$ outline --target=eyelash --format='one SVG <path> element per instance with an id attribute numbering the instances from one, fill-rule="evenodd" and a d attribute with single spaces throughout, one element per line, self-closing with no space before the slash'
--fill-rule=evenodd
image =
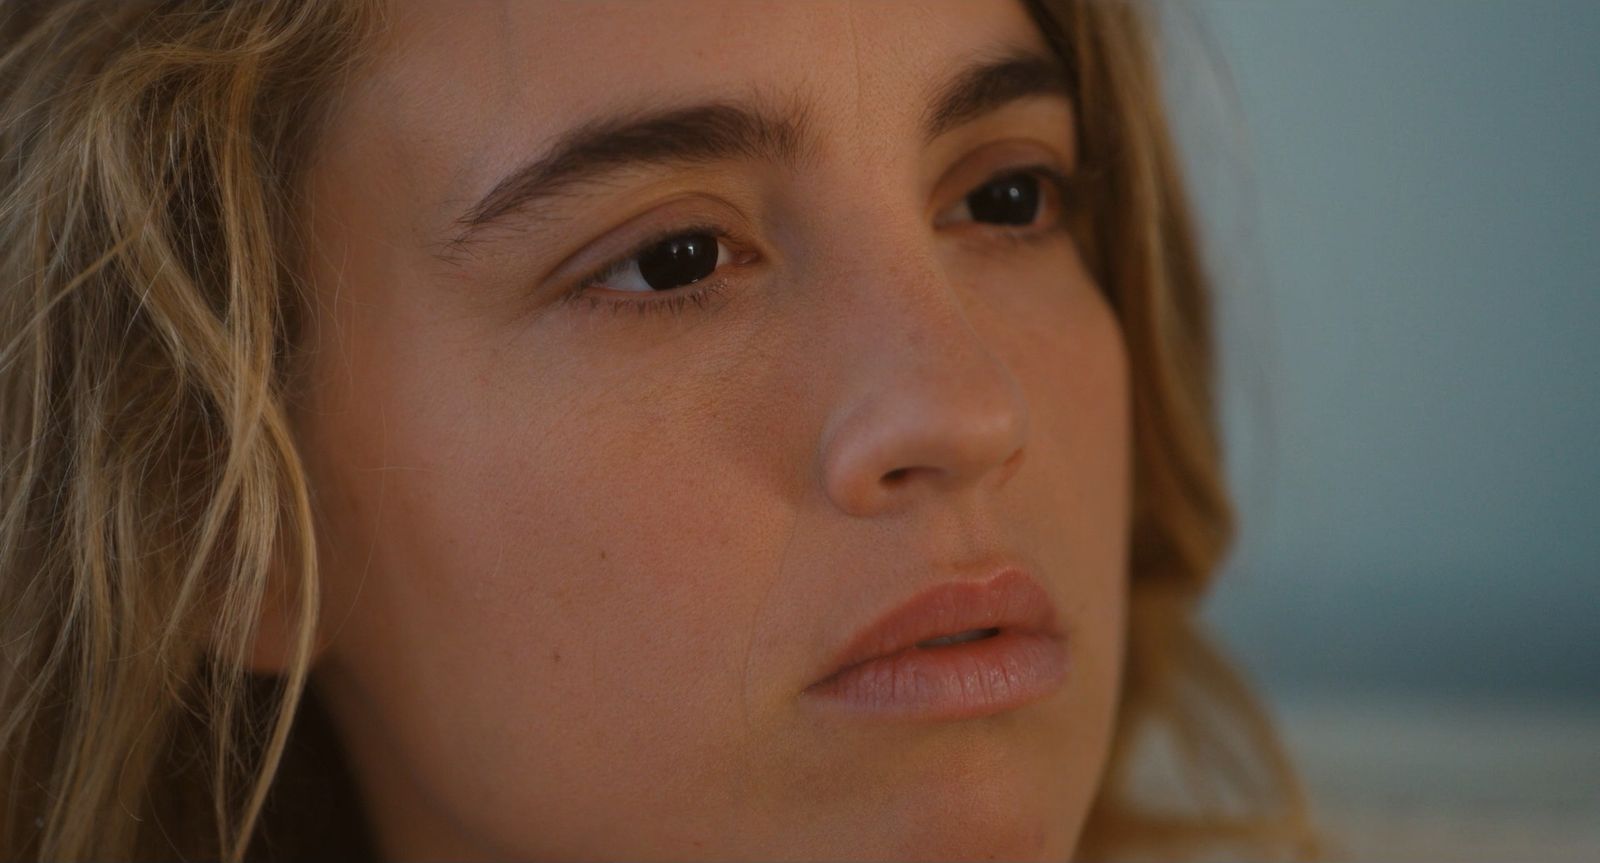
<path id="1" fill-rule="evenodd" d="M 624 300 L 603 298 L 590 293 L 590 289 L 600 287 L 623 272 L 635 259 L 653 246 L 671 238 L 689 234 L 706 234 L 720 241 L 733 239 L 728 231 L 717 225 L 706 223 L 689 223 L 655 233 L 635 244 L 627 251 L 583 277 L 561 300 L 562 304 L 584 303 L 589 311 L 608 310 L 617 315 L 631 308 L 642 316 L 654 312 L 683 313 L 691 303 L 703 310 L 711 299 L 721 294 L 728 287 L 725 277 L 708 278 L 682 289 L 652 294 L 650 299 Z"/>
<path id="2" fill-rule="evenodd" d="M 710 278 L 684 288 L 652 294 L 650 299 L 611 299 L 593 295 L 590 291 L 622 273 L 635 259 L 653 246 L 671 238 L 689 234 L 709 235 L 719 241 L 732 240 L 731 233 L 718 225 L 707 223 L 689 223 L 654 233 L 634 245 L 628 250 L 579 280 L 576 286 L 561 298 L 561 305 L 584 304 L 587 311 L 609 310 L 614 316 L 631 309 L 642 317 L 656 313 L 682 314 L 692 304 L 702 311 L 728 288 L 726 277 Z M 1056 198 L 1061 217 L 1074 201 L 1074 179 L 1047 165 L 1033 165 L 999 171 L 979 183 L 974 189 L 1008 178 L 1021 175 L 1033 176 L 1047 184 Z M 988 225 L 989 231 L 1014 244 L 1027 244 L 1043 239 L 1065 229 L 1065 218 L 1044 231 L 998 225 Z"/>

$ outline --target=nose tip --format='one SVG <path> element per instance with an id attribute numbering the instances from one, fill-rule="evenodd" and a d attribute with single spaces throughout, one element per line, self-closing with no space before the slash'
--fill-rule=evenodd
<path id="1" fill-rule="evenodd" d="M 1017 380 L 996 356 L 970 339 L 965 345 L 932 346 L 941 359 L 915 369 L 875 376 L 873 389 L 844 413 L 824 445 L 823 467 L 828 495 L 840 510 L 856 516 L 871 516 L 903 508 L 920 496 L 986 484 L 1003 485 L 1022 462 L 1029 423 L 1028 406 Z"/>

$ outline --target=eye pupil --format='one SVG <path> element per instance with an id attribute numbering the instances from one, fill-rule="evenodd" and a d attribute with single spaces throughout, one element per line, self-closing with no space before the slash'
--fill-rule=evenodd
<path id="1" fill-rule="evenodd" d="M 1028 175 L 1016 175 L 998 179 L 984 185 L 968 195 L 966 201 L 973 218 L 977 221 L 1005 225 L 1029 225 L 1036 219 L 1039 206 L 1039 179 Z"/>
<path id="2" fill-rule="evenodd" d="M 691 233 L 668 238 L 646 250 L 638 256 L 638 265 L 641 277 L 654 290 L 667 290 L 698 281 L 715 272 L 718 256 L 717 238 L 707 233 Z"/>

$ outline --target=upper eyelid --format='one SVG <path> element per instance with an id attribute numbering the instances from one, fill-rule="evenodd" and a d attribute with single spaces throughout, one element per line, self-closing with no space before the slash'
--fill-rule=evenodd
<path id="1" fill-rule="evenodd" d="M 699 229 L 743 243 L 743 237 L 754 236 L 755 231 L 736 205 L 707 194 L 695 193 L 671 198 L 644 212 L 623 220 L 611 229 L 582 244 L 551 267 L 540 280 L 572 285 L 602 274 L 612 267 L 630 260 L 654 243 L 688 231 Z"/>
<path id="2" fill-rule="evenodd" d="M 988 175 L 969 189 L 968 194 L 977 189 L 994 182 L 1016 176 L 1041 176 L 1048 180 L 1055 182 L 1063 182 L 1069 179 L 1067 173 L 1046 164 L 1037 163 L 1029 165 L 998 169 Z"/>
<path id="3" fill-rule="evenodd" d="M 652 246 L 673 238 L 687 235 L 704 233 L 723 241 L 738 242 L 731 232 L 720 226 L 709 222 L 697 223 L 692 222 L 651 232 L 630 244 L 626 250 L 609 259 L 606 263 L 589 271 L 589 275 L 580 277 L 579 282 L 585 285 L 591 284 L 637 258 Z M 1041 175 L 1046 182 L 1058 186 L 1066 184 L 1069 180 L 1068 174 L 1044 163 L 996 168 L 966 190 L 966 194 L 991 183 L 1019 175 Z"/>
<path id="4" fill-rule="evenodd" d="M 699 218 L 687 216 L 677 224 L 663 218 L 664 226 L 647 232 L 639 238 L 628 243 L 623 250 L 607 257 L 603 263 L 589 267 L 568 282 L 576 289 L 585 288 L 630 262 L 654 244 L 673 237 L 696 232 L 704 232 L 742 246 L 758 245 L 741 238 L 741 230 L 724 227 L 727 221 L 747 222 L 743 219 Z M 988 170 L 961 190 L 961 195 L 939 206 L 931 213 L 936 215 L 983 185 L 1017 174 L 1044 174 L 1046 181 L 1066 192 L 1073 172 L 1053 164 L 1060 160 L 1057 154 L 1048 150 L 1049 158 L 1039 151 L 1039 145 L 1033 145 L 1034 154 Z"/>
<path id="5" fill-rule="evenodd" d="M 948 189 L 950 183 L 961 182 L 960 190 L 962 194 L 982 184 L 1010 173 L 1041 169 L 1063 176 L 1068 176 L 1076 171 L 1076 162 L 1070 147 L 1065 149 L 1033 135 L 991 140 L 982 146 L 972 148 L 962 157 L 951 161 L 930 188 L 930 205 L 933 198 L 945 197 L 953 200 L 954 196 L 947 193 L 941 195 L 940 190 Z"/>
<path id="6" fill-rule="evenodd" d="M 696 233 L 706 233 L 720 240 L 732 240 L 731 234 L 725 229 L 709 223 L 703 224 L 690 223 L 678 227 L 666 228 L 649 234 L 629 246 L 627 250 L 609 259 L 577 280 L 580 286 L 589 286 L 600 278 L 613 273 L 622 266 L 632 261 L 652 246 L 671 238 Z"/>

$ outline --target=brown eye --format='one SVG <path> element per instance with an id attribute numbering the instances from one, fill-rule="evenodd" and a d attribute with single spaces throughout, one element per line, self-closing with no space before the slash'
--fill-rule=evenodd
<path id="1" fill-rule="evenodd" d="M 718 295 L 725 289 L 727 281 L 722 272 L 734 265 L 751 263 L 760 257 L 748 251 L 736 252 L 728 233 L 717 226 L 689 224 L 645 238 L 629 251 L 579 281 L 564 299 L 588 299 L 592 308 L 607 307 L 614 311 L 631 308 L 643 313 L 647 311 L 679 311 L 691 303 L 703 309 L 711 297 Z"/>
<path id="2" fill-rule="evenodd" d="M 1028 174 L 1014 174 L 992 180 L 968 194 L 965 200 L 968 209 L 974 221 L 1000 225 L 1022 226 L 1032 224 L 1038 216 L 1041 198 L 1039 178 Z"/>
<path id="3" fill-rule="evenodd" d="M 647 248 L 637 256 L 637 264 L 641 280 L 650 288 L 657 291 L 669 290 L 699 281 L 715 272 L 719 258 L 718 238 L 708 233 L 688 233 L 667 238 Z"/>

